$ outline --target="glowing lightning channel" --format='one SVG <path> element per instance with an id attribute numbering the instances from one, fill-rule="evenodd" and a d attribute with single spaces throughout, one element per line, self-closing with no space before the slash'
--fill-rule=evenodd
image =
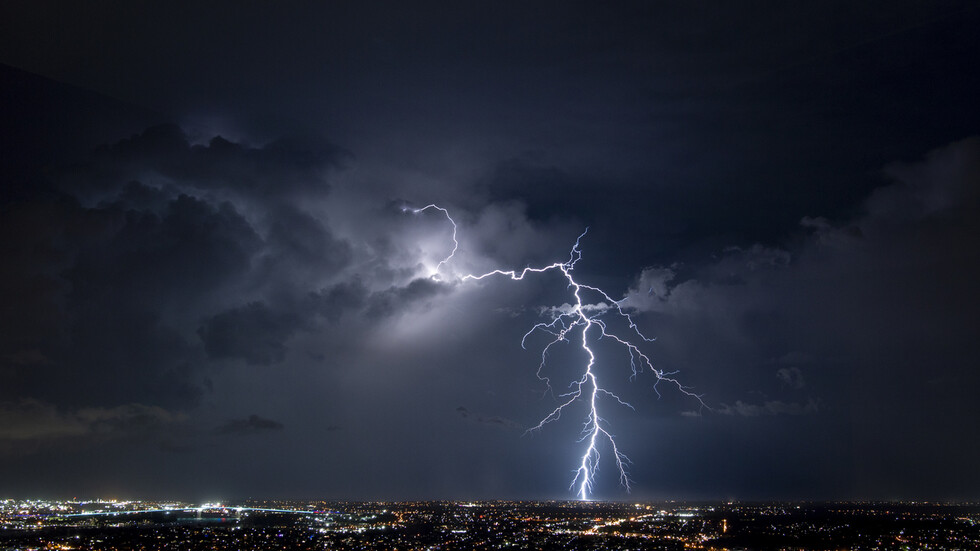
<path id="1" fill-rule="evenodd" d="M 527 337 L 539 330 L 553 335 L 554 339 L 543 348 L 537 375 L 551 391 L 550 379 L 543 375 L 549 349 L 558 342 L 569 342 L 569 334 L 581 328 L 581 347 L 588 357 L 582 376 L 569 385 L 570 391 L 557 396 L 563 402 L 527 432 L 541 430 L 546 424 L 558 420 L 565 409 L 580 399 L 587 401 L 589 410 L 579 441 L 588 443 L 570 486 L 576 488 L 580 500 L 589 500 L 600 457 L 598 446 L 600 438 L 608 441 L 612 449 L 622 485 L 629 491 L 630 483 L 627 468 L 630 462 L 627 456 L 619 450 L 613 434 L 609 432 L 597 406 L 599 397 L 610 399 L 623 406 L 635 409 L 614 393 L 600 386 L 595 371 L 596 356 L 590 347 L 590 331 L 598 330 L 598 338 L 609 338 L 621 345 L 629 352 L 633 379 L 646 367 L 657 377 L 653 389 L 660 397 L 659 386 L 663 381 L 673 385 L 682 393 L 696 399 L 703 408 L 707 408 L 700 395 L 696 394 L 673 377 L 677 372 L 665 372 L 654 367 L 649 357 L 630 341 L 610 332 L 602 316 L 611 312 L 627 323 L 629 331 L 644 342 L 654 341 L 642 333 L 629 313 L 624 310 L 623 300 L 616 301 L 599 288 L 577 282 L 572 275 L 575 265 L 582 257 L 580 241 L 588 233 L 588 227 L 573 244 L 568 260 L 537 268 L 527 267 L 520 271 L 496 269 L 481 275 L 467 274 L 460 281 L 479 280 L 498 275 L 510 277 L 514 281 L 521 281 L 529 274 L 558 270 L 563 274 L 576 301 L 569 311 L 555 308 L 551 322 L 535 324 L 522 338 L 522 348 L 526 348 Z M 421 209 L 403 208 L 403 210 L 418 213 L 430 208 L 441 210 L 453 225 L 453 251 L 439 265 L 436 271 L 452 258 L 458 248 L 456 237 L 457 226 L 445 208 L 431 204 Z M 590 293 L 602 301 L 597 304 L 583 303 L 583 293 Z"/>
<path id="2" fill-rule="evenodd" d="M 414 214 L 418 214 L 430 209 L 435 209 L 441 211 L 449 221 L 453 229 L 452 233 L 453 249 L 446 258 L 439 262 L 430 277 L 437 279 L 442 266 L 451 260 L 455 254 L 459 246 L 457 238 L 457 225 L 449 213 L 447 209 L 434 204 L 430 204 L 421 208 L 414 208 L 406 206 L 401 207 L 402 212 L 410 212 Z"/>

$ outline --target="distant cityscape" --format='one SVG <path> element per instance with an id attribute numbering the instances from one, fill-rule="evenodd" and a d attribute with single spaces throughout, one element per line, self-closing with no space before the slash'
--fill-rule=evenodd
<path id="1" fill-rule="evenodd" d="M 110 550 L 175 549 L 188 550 L 275 549 L 462 550 L 466 549 L 761 550 L 851 550 L 906 549 L 955 550 L 980 549 L 980 503 L 737 503 L 652 502 L 646 503 L 549 501 L 415 502 L 247 501 L 197 504 L 172 501 L 63 500 L 0 500 L 0 550 Z"/>

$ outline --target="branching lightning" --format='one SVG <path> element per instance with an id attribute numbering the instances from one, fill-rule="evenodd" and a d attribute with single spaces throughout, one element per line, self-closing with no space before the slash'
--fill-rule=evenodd
<path id="1" fill-rule="evenodd" d="M 581 377 L 571 382 L 568 391 L 557 396 L 560 404 L 526 432 L 533 432 L 560 418 L 563 412 L 575 402 L 581 400 L 588 404 L 588 411 L 579 442 L 587 443 L 570 486 L 581 500 L 589 500 L 600 459 L 599 445 L 602 440 L 607 441 L 612 449 L 621 484 L 629 491 L 631 482 L 628 473 L 629 459 L 619 448 L 605 421 L 599 414 L 599 401 L 603 399 L 613 401 L 622 407 L 635 408 L 612 392 L 600 386 L 596 372 L 596 356 L 590 345 L 593 339 L 608 338 L 622 346 L 629 354 L 633 380 L 644 369 L 651 371 L 655 377 L 654 391 L 660 396 L 659 385 L 665 383 L 674 386 L 680 392 L 697 400 L 701 407 L 707 407 L 700 396 L 674 378 L 675 372 L 665 372 L 654 367 L 650 359 L 630 340 L 612 333 L 602 317 L 608 314 L 618 317 L 626 323 L 630 337 L 647 342 L 655 340 L 643 334 L 621 300 L 614 300 L 603 289 L 577 282 L 573 276 L 574 267 L 582 257 L 580 242 L 588 232 L 587 228 L 576 240 L 569 254 L 568 260 L 537 268 L 527 267 L 519 271 L 498 269 L 479 275 L 469 274 L 462 276 L 461 281 L 480 280 L 495 276 L 505 276 L 515 281 L 520 281 L 530 274 L 559 271 L 567 281 L 574 297 L 574 305 L 567 309 L 557 308 L 551 309 L 552 321 L 535 324 L 522 338 L 522 348 L 526 348 L 527 338 L 536 332 L 548 333 L 554 337 L 542 350 L 537 375 L 551 391 L 551 380 L 543 375 L 549 351 L 553 345 L 576 338 L 587 358 Z M 459 246 L 456 236 L 457 226 L 445 208 L 431 204 L 419 209 L 403 207 L 402 211 L 418 213 L 430 208 L 442 211 L 453 226 L 453 250 L 437 267 L 432 277 L 437 278 L 439 269 L 453 258 Z M 584 301 L 583 296 L 593 296 L 599 302 L 591 304 Z"/>

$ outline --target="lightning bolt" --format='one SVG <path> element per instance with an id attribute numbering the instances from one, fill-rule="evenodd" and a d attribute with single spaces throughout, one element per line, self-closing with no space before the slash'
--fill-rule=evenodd
<path id="1" fill-rule="evenodd" d="M 587 443 L 570 485 L 582 501 L 588 500 L 591 494 L 600 459 L 599 445 L 602 440 L 608 442 L 612 449 L 621 484 L 629 491 L 631 482 L 627 470 L 630 460 L 619 448 L 605 421 L 599 414 L 599 400 L 613 401 L 620 406 L 636 409 L 613 392 L 600 386 L 596 371 L 596 356 L 590 345 L 594 339 L 607 338 L 622 346 L 629 353 L 632 381 L 646 368 L 655 376 L 654 392 L 660 397 L 659 385 L 665 383 L 675 387 L 678 391 L 697 400 L 702 408 L 707 408 L 701 397 L 674 377 L 676 373 L 659 370 L 631 339 L 649 342 L 655 340 L 643 334 L 623 303 L 625 299 L 615 300 L 602 289 L 579 282 L 573 277 L 574 267 L 582 259 L 581 242 L 588 232 L 588 228 L 578 236 L 570 252 L 568 260 L 541 267 L 526 267 L 520 271 L 498 269 L 479 275 L 469 274 L 462 276 L 459 281 L 481 280 L 496 276 L 504 276 L 519 282 L 529 275 L 557 271 L 563 275 L 574 298 L 574 304 L 570 309 L 552 308 L 551 321 L 535 324 L 522 338 L 522 348 L 526 349 L 527 338 L 537 332 L 544 332 L 554 337 L 542 350 L 537 375 L 551 392 L 551 380 L 543 374 L 550 348 L 559 343 L 568 342 L 578 334 L 579 345 L 588 359 L 580 377 L 569 384 L 569 391 L 558 395 L 560 404 L 525 433 L 542 430 L 544 426 L 559 419 L 564 411 L 577 401 L 585 401 L 589 408 L 579 441 Z M 443 212 L 453 226 L 453 250 L 437 267 L 435 277 L 441 267 L 452 259 L 459 247 L 456 237 L 457 226 L 447 209 L 431 204 L 420 209 L 403 207 L 403 211 L 417 213 L 432 208 Z M 616 316 L 626 324 L 630 338 L 625 338 L 611 332 L 606 322 L 602 318 L 607 315 Z M 594 304 L 586 303 L 582 296 L 597 298 L 599 302 Z"/>
<path id="2" fill-rule="evenodd" d="M 452 235 L 453 247 L 448 256 L 438 263 L 430 276 L 438 281 L 440 269 L 453 258 L 459 246 L 457 238 L 457 224 L 450 215 L 447 209 L 434 204 L 430 204 L 424 207 L 417 208 L 402 206 L 401 211 L 406 213 L 419 214 L 427 210 L 432 209 L 441 211 L 446 217 L 452 226 Z"/>

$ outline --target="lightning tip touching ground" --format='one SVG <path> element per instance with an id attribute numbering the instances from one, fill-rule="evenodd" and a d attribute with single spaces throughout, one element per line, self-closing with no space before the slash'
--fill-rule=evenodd
<path id="1" fill-rule="evenodd" d="M 707 408 L 701 396 L 684 386 L 670 373 L 656 369 L 648 356 L 632 341 L 611 332 L 602 316 L 612 313 L 626 324 L 628 332 L 644 343 L 655 340 L 644 335 L 620 301 L 615 300 L 600 288 L 580 283 L 573 276 L 574 267 L 583 257 L 580 245 L 590 228 L 586 228 L 576 239 L 570 251 L 568 260 L 538 268 L 526 267 L 520 271 L 496 269 L 479 275 L 465 274 L 458 281 L 482 280 L 494 276 L 506 276 L 515 281 L 521 281 L 528 275 L 558 270 L 563 274 L 574 298 L 574 305 L 568 309 L 552 309 L 552 321 L 534 325 L 522 338 L 521 344 L 525 349 L 528 336 L 540 331 L 554 336 L 542 350 L 537 376 L 546 386 L 546 393 L 552 393 L 551 380 L 542 374 L 547 362 L 548 353 L 553 345 L 570 342 L 570 335 L 580 331 L 580 347 L 588 358 L 580 378 L 572 381 L 569 386 L 571 390 L 558 396 L 561 403 L 524 434 L 532 433 L 559 419 L 564 411 L 580 400 L 587 403 L 589 411 L 583 426 L 581 442 L 588 442 L 570 485 L 580 500 L 588 501 L 593 492 L 593 487 L 601 456 L 600 445 L 603 441 L 611 448 L 621 485 L 629 492 L 632 484 L 628 473 L 629 458 L 620 451 L 613 434 L 608 431 L 599 412 L 599 399 L 606 398 L 620 406 L 636 410 L 633 406 L 611 391 L 601 386 L 595 371 L 596 355 L 592 349 L 590 336 L 597 333 L 596 338 L 607 338 L 619 344 L 628 352 L 632 373 L 629 379 L 634 379 L 646 368 L 655 376 L 654 391 L 660 397 L 659 384 L 668 382 L 684 394 L 697 400 L 702 409 Z M 446 209 L 433 203 L 421 208 L 402 207 L 416 214 L 432 209 L 441 211 L 452 224 L 453 249 L 437 266 L 431 277 L 438 278 L 441 269 L 452 260 L 459 248 L 457 237 L 458 226 Z M 586 292 L 594 296 L 605 306 L 601 308 L 586 307 L 583 296 Z"/>

